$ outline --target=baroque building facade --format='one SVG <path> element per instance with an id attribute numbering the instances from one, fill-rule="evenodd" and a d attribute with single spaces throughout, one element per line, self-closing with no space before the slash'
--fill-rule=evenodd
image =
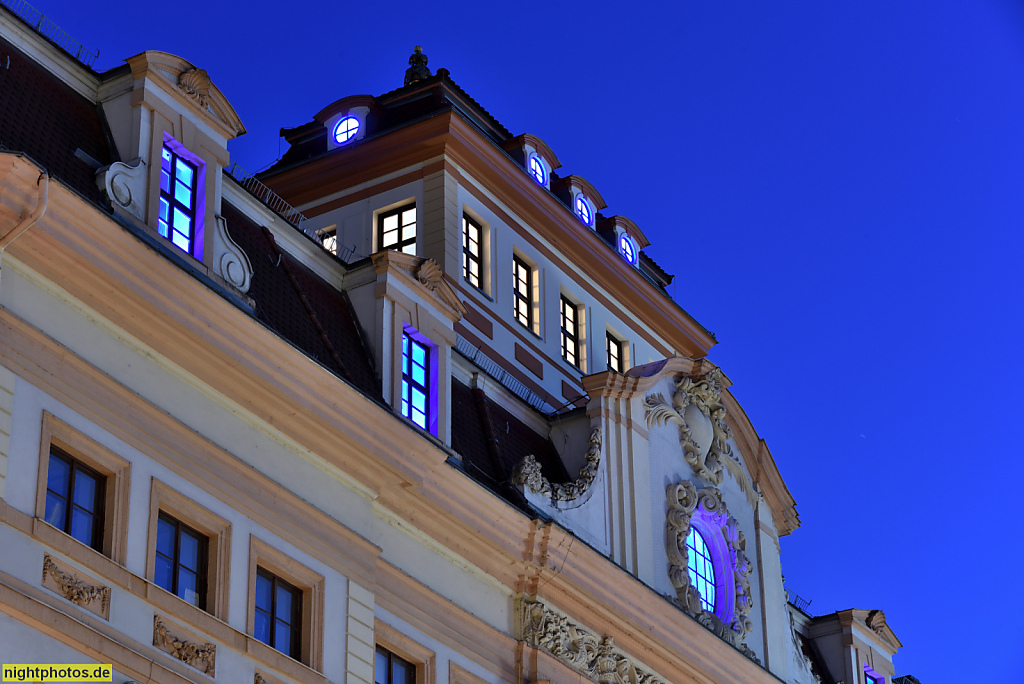
<path id="1" fill-rule="evenodd" d="M 609 212 L 597 189 L 581 176 L 559 173 L 561 162 L 540 137 L 510 132 L 416 48 L 401 87 L 379 96 L 345 96 L 284 133 L 289 150 L 257 179 L 231 166 L 226 143 L 245 132 L 239 116 L 205 70 L 177 56 L 150 50 L 100 74 L 6 7 L 0 9 L 0 187 L 0 662 L 113 664 L 115 681 L 415 684 L 768 682 L 890 684 L 898 641 L 878 609 L 811 616 L 786 600 L 778 540 L 800 525 L 793 500 L 766 446 L 729 390 L 730 380 L 708 357 L 715 338 L 666 294 L 671 277 L 644 251 L 650 243 L 635 222 Z"/>

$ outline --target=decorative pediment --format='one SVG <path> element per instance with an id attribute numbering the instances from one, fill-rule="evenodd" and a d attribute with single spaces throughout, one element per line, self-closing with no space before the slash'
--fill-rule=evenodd
<path id="1" fill-rule="evenodd" d="M 136 80 L 147 78 L 180 101 L 194 107 L 203 114 L 205 119 L 223 134 L 228 140 L 245 133 L 245 128 L 237 114 L 221 91 L 215 86 L 206 70 L 197 67 L 180 57 L 160 51 L 147 51 L 126 60 L 131 68 L 133 76 Z"/>
<path id="2" fill-rule="evenodd" d="M 524 485 L 535 493 L 547 496 L 554 501 L 573 501 L 584 495 L 596 477 L 600 461 L 601 439 L 601 427 L 593 429 L 589 439 L 589 447 L 585 455 L 585 464 L 580 470 L 577 479 L 568 483 L 551 483 L 541 472 L 541 466 L 532 454 L 527 456 L 516 466 L 511 479 L 514 484 Z"/>
<path id="3" fill-rule="evenodd" d="M 720 368 L 715 367 L 701 376 L 693 377 L 686 375 L 678 377 L 674 383 L 676 389 L 670 402 L 657 393 L 644 399 L 648 427 L 672 423 L 680 428 L 680 443 L 686 461 L 701 480 L 716 486 L 721 484 L 726 468 L 743 490 L 749 503 L 753 506 L 758 498 L 753 486 L 738 457 L 734 455 L 728 442 L 732 436 L 731 428 L 725 422 L 726 410 L 722 400 L 722 376 Z"/>
<path id="4" fill-rule="evenodd" d="M 749 618 L 753 604 L 750 587 L 751 565 L 745 554 L 745 535 L 739 530 L 737 521 L 729 515 L 721 493 L 717 488 L 710 487 L 699 490 L 690 482 L 684 481 L 667 488 L 668 509 L 666 519 L 666 549 L 669 560 L 669 577 L 677 592 L 677 605 L 714 633 L 738 648 L 755 661 L 755 656 L 743 642 L 753 626 Z M 701 535 L 711 554 L 716 592 L 713 610 L 705 610 L 700 592 L 691 582 L 687 537 L 694 526 Z"/>
<path id="5" fill-rule="evenodd" d="M 442 270 L 436 261 L 402 253 L 394 250 L 383 250 L 371 256 L 375 271 L 378 275 L 396 276 L 410 286 L 421 291 L 428 300 L 432 300 L 443 313 L 453 321 L 460 320 L 466 312 L 466 308 L 446 279 Z"/>
<path id="6" fill-rule="evenodd" d="M 534 597 L 521 596 L 517 601 L 517 637 L 531 647 L 543 650 L 586 677 L 601 684 L 666 684 L 665 680 L 616 647 L 612 636 L 601 637 Z"/>

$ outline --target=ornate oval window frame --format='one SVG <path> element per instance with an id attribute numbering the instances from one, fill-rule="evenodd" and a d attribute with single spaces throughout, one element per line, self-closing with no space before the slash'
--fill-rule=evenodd
<path id="1" fill-rule="evenodd" d="M 745 537 L 734 518 L 730 517 L 721 493 L 717 488 L 707 487 L 699 490 L 688 480 L 667 487 L 668 507 L 666 525 L 666 548 L 669 560 L 669 578 L 677 592 L 677 605 L 717 635 L 752 657 L 753 653 L 743 643 L 752 626 L 749 615 L 753 605 L 750 590 L 751 565 L 745 554 Z M 688 554 L 686 539 L 691 526 L 696 528 L 704 539 L 712 556 L 715 573 L 717 598 L 714 613 L 702 609 L 700 593 L 691 584 L 688 569 Z"/>

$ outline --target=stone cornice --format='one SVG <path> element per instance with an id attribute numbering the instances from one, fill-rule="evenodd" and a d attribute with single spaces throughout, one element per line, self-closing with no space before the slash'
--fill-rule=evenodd
<path id="1" fill-rule="evenodd" d="M 14 266 L 124 344 L 133 346 L 167 371 L 290 448 L 401 519 L 414 522 L 420 533 L 513 591 L 529 578 L 536 578 L 544 593 L 584 624 L 599 625 L 626 653 L 647 653 L 643 661 L 657 672 L 680 672 L 715 681 L 773 682 L 777 681 L 605 557 L 552 524 L 539 525 L 449 465 L 444 451 L 222 298 L 54 180 L 46 217 L 8 248 L 3 267 Z M 254 484 L 252 469 L 193 432 L 131 388 L 125 386 L 5 309 L 0 311 L 0 360 L 8 367 L 126 443 L 162 463 L 191 458 L 193 467 L 210 470 L 209 487 L 241 488 L 274 487 L 274 511 L 256 511 L 246 499 L 231 500 L 248 514 L 283 517 L 332 531 L 330 543 L 310 538 L 309 528 L 289 528 L 278 520 L 263 518 L 265 524 L 295 538 L 294 544 L 371 587 L 374 583 L 375 547 L 272 481 Z M 0 155 L 0 236 L 34 205 L 37 170 L 9 155 Z M 542 531 L 549 538 L 542 553 L 534 540 Z"/>

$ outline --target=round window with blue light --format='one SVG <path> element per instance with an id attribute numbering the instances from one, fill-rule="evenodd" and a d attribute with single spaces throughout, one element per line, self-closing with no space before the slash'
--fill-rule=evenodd
<path id="1" fill-rule="evenodd" d="M 528 163 L 528 169 L 531 176 L 541 185 L 546 185 L 547 175 L 542 161 L 536 156 L 530 156 Z"/>
<path id="2" fill-rule="evenodd" d="M 618 246 L 620 253 L 629 263 L 634 264 L 636 263 L 637 251 L 633 242 L 627 234 L 619 235 Z"/>
<path id="3" fill-rule="evenodd" d="M 578 217 L 587 225 L 591 225 L 592 219 L 592 213 L 589 205 L 583 195 L 577 195 L 575 202 L 575 211 Z"/>
<path id="4" fill-rule="evenodd" d="M 359 130 L 360 124 L 359 120 L 353 116 L 347 116 L 338 121 L 333 130 L 333 136 L 336 143 L 340 145 L 346 144 L 352 141 L 355 137 Z"/>

